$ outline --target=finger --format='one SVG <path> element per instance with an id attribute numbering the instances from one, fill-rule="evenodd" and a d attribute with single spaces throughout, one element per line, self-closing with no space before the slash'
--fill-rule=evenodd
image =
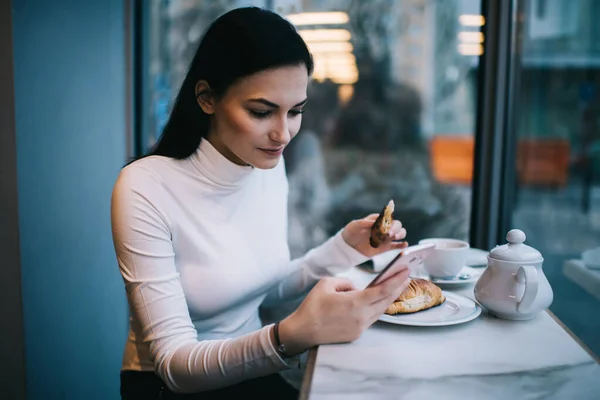
<path id="1" fill-rule="evenodd" d="M 392 241 L 398 241 L 403 239 L 406 238 L 407 233 L 405 229 L 403 228 L 396 232 L 390 232 L 389 236 L 389 240 Z"/>
<path id="2" fill-rule="evenodd" d="M 374 223 L 374 221 L 366 220 L 367 219 L 364 219 L 356 221 L 357 226 L 362 230 L 367 230 L 371 229 Z"/>
<path id="3" fill-rule="evenodd" d="M 394 250 L 401 250 L 409 246 L 409 244 L 405 241 L 398 241 L 396 242 L 391 242 L 387 243 L 378 249 L 379 250 L 380 249 L 383 253 L 386 252 Z"/>
<path id="4" fill-rule="evenodd" d="M 389 297 L 393 297 L 399 288 L 410 274 L 410 270 L 408 268 L 404 268 L 396 274 L 377 285 L 366 289 L 362 291 L 363 301 L 368 304 L 374 304 Z"/>
<path id="5" fill-rule="evenodd" d="M 388 237 L 375 251 L 373 255 L 377 255 L 393 250 L 400 250 L 405 248 L 409 246 L 408 241 L 400 241 L 393 237 Z M 405 234 L 401 233 L 398 236 L 399 238 L 405 236 Z"/>
<path id="6" fill-rule="evenodd" d="M 377 218 L 379 214 L 372 214 L 362 219 L 356 221 L 359 227 L 365 229 L 369 228 L 370 229 Z"/>
<path id="7" fill-rule="evenodd" d="M 379 213 L 372 213 L 362 219 L 368 220 L 374 222 L 377 218 L 379 215 Z"/>
<path id="8" fill-rule="evenodd" d="M 396 220 L 394 220 L 390 229 L 390 234 L 393 235 L 397 234 L 399 232 L 404 228 L 402 228 L 402 224 L 400 221 Z"/>
<path id="9" fill-rule="evenodd" d="M 378 218 L 379 214 L 371 214 L 357 221 L 361 224 L 362 227 L 366 227 L 370 228 L 376 220 Z"/>
<path id="10" fill-rule="evenodd" d="M 386 309 L 398 299 L 406 289 L 411 281 L 408 277 L 398 288 L 397 292 L 392 296 L 375 303 L 371 307 L 371 318 L 373 322 L 377 320 L 383 313 L 385 313 Z"/>
<path id="11" fill-rule="evenodd" d="M 396 276 L 393 282 L 389 282 L 389 287 L 385 291 L 387 295 L 376 301 L 371 305 L 377 309 L 378 307 L 380 312 L 382 312 L 381 307 L 386 308 L 396 300 L 404 291 L 408 285 L 410 281 L 409 275 L 410 273 L 410 269 L 404 270 Z"/>
<path id="12" fill-rule="evenodd" d="M 394 235 L 394 240 L 401 240 L 405 238 L 406 238 L 407 233 L 406 229 L 402 228 L 396 233 L 395 237 Z"/>
<path id="13" fill-rule="evenodd" d="M 381 306 L 387 308 L 391 304 L 402 294 L 409 284 L 411 280 L 409 276 L 410 270 L 407 269 L 396 281 L 396 285 L 392 287 L 392 289 L 389 296 L 381 299 L 374 303 L 373 304 L 374 307 Z"/>
<path id="14" fill-rule="evenodd" d="M 398 286 L 397 290 L 394 295 L 381 300 L 371 305 L 369 309 L 370 316 L 373 321 L 377 320 L 386 310 L 389 306 L 393 304 L 402 294 L 406 289 L 410 283 L 410 278 L 408 278 Z"/>

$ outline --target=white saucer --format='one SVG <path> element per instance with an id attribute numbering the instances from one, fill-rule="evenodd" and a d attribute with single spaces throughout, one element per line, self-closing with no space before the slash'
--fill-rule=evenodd
<path id="1" fill-rule="evenodd" d="M 451 279 L 440 279 L 432 278 L 424 272 L 423 268 L 421 265 L 418 272 L 412 277 L 416 278 L 420 278 L 430 280 L 434 283 L 441 288 L 448 288 L 448 289 L 460 287 L 467 285 L 476 283 L 479 278 L 483 273 L 484 269 L 480 268 L 476 268 L 465 266 L 457 276 Z M 459 277 L 466 274 L 470 275 L 470 277 L 461 279 Z"/>
<path id="2" fill-rule="evenodd" d="M 476 283 L 482 273 L 482 269 L 465 266 L 457 276 L 451 279 L 440 279 L 428 277 L 432 282 L 439 286 L 461 286 L 469 284 Z M 459 278 L 465 275 L 470 275 L 470 278 Z"/>
<path id="3" fill-rule="evenodd" d="M 463 296 L 458 295 L 454 293 L 443 291 L 447 301 L 440 305 L 423 311 L 410 314 L 401 314 L 393 315 L 383 314 L 378 320 L 393 324 L 415 326 L 443 326 L 454 325 L 468 322 L 476 318 L 480 315 L 482 310 L 480 306 L 473 301 Z"/>

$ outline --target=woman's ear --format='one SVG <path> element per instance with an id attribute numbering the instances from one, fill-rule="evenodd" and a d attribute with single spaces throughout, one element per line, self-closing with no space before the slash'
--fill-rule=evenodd
<path id="1" fill-rule="evenodd" d="M 214 98 L 211 91 L 210 87 L 207 81 L 203 80 L 199 80 L 196 84 L 195 89 L 195 93 L 197 101 L 199 105 L 204 112 L 209 115 L 214 114 Z"/>

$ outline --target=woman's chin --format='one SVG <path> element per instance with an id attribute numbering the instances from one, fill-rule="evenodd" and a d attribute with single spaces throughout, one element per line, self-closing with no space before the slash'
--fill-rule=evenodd
<path id="1" fill-rule="evenodd" d="M 252 161 L 251 165 L 254 167 L 260 169 L 272 169 L 276 167 L 279 163 L 281 159 L 281 155 L 280 157 L 274 158 L 268 157 L 270 158 L 261 157 Z"/>

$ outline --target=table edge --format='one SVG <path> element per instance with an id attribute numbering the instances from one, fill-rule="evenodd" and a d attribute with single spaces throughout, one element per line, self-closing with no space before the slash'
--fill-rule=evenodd
<path id="1" fill-rule="evenodd" d="M 563 323 L 550 309 L 546 309 L 546 313 L 580 346 L 597 364 L 600 364 L 600 357 L 593 352 L 590 348 Z"/>
<path id="2" fill-rule="evenodd" d="M 316 363 L 317 354 L 318 350 L 318 346 L 317 346 L 310 349 L 308 354 L 306 367 L 302 382 L 299 398 L 299 400 L 308 400 L 312 383 L 312 380 Z"/>
<path id="3" fill-rule="evenodd" d="M 300 391 L 299 400 L 309 400 L 310 391 L 312 384 L 312 379 L 314 374 L 314 370 L 316 366 L 316 361 L 319 345 L 310 349 L 308 354 L 306 367 Z M 550 310 L 546 309 L 546 313 L 588 354 L 597 364 L 600 364 L 600 357 L 597 355 L 586 345 Z"/>

